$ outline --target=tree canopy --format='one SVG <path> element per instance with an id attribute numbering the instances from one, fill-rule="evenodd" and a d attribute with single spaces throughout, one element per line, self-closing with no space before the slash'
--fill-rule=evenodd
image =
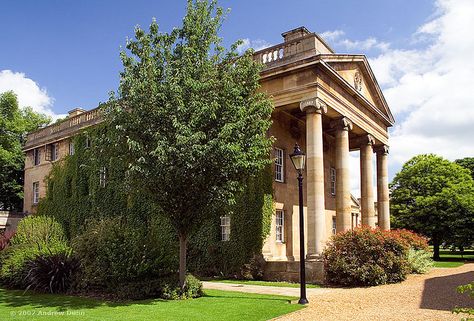
<path id="1" fill-rule="evenodd" d="M 186 267 L 186 243 L 190 233 L 215 211 L 231 202 L 235 193 L 241 188 L 246 177 L 255 174 L 270 162 L 271 139 L 266 135 L 271 123 L 272 103 L 263 93 L 259 93 L 259 73 L 262 65 L 253 60 L 251 50 L 239 57 L 236 51 L 239 42 L 233 44 L 229 50 L 225 50 L 218 35 L 223 19 L 223 9 L 217 6 L 216 1 L 189 0 L 182 27 L 176 28 L 171 33 L 161 32 L 156 21 L 152 22 L 147 33 L 138 26 L 135 30 L 135 39 L 129 40 L 121 56 L 124 68 L 121 76 L 119 92 L 111 97 L 105 115 L 108 129 L 104 149 L 113 149 L 115 157 L 121 157 L 124 163 L 129 164 L 127 175 L 131 187 L 141 189 L 149 194 L 169 219 L 180 240 L 180 280 L 183 287 Z"/>
<path id="2" fill-rule="evenodd" d="M 435 249 L 434 254 L 435 259 L 439 259 L 439 246 L 442 242 L 448 245 L 461 246 L 469 245 L 473 243 L 474 217 L 474 183 L 469 171 L 455 163 L 433 154 L 415 156 L 405 163 L 401 171 L 397 173 L 391 185 L 391 212 L 394 226 L 409 229 L 429 237 Z"/>
<path id="3" fill-rule="evenodd" d="M 464 158 L 455 160 L 455 163 L 467 169 L 471 172 L 471 176 L 472 176 L 474 180 L 474 157 L 466 157 Z"/>
<path id="4" fill-rule="evenodd" d="M 18 100 L 16 94 L 12 91 L 8 91 L 0 94 L 0 209 L 9 210 L 21 210 L 23 195 L 23 181 L 24 155 L 22 148 L 26 140 L 26 133 L 35 130 L 40 127 L 49 123 L 51 119 L 45 115 L 34 112 L 31 107 L 19 108 Z"/>

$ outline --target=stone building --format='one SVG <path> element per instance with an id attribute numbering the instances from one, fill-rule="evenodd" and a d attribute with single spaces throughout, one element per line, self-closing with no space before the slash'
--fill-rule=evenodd
<path id="1" fill-rule="evenodd" d="M 271 231 L 262 251 L 267 263 L 267 277 L 297 279 L 295 264 L 299 259 L 298 194 L 295 171 L 289 158 L 295 144 L 299 144 L 307 155 L 304 186 L 306 237 L 306 255 L 309 260 L 309 272 L 318 270 L 318 259 L 328 238 L 334 233 L 347 230 L 359 225 L 375 226 L 376 221 L 381 229 L 390 229 L 388 181 L 388 128 L 394 124 L 394 120 L 365 55 L 336 54 L 320 36 L 301 27 L 282 34 L 284 43 L 256 52 L 254 58 L 266 65 L 261 73 L 261 90 L 271 96 L 275 107 L 270 135 L 276 138 L 274 146 L 274 190 L 275 210 Z M 100 122 L 99 109 L 87 111 L 75 108 L 65 120 L 29 134 L 26 147 L 24 212 L 34 212 L 38 201 L 45 193 L 45 178 L 54 162 L 63 156 L 75 152 L 70 138 L 82 129 Z M 349 151 L 360 151 L 361 201 L 350 195 Z M 230 220 L 221 219 L 223 241 L 228 237 Z M 376 173 L 377 196 L 371 180 Z"/>

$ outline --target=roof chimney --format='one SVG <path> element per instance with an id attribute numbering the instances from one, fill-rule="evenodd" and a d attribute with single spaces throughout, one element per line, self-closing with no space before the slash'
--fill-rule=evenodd
<path id="1" fill-rule="evenodd" d="M 307 28 L 303 26 L 292 30 L 282 33 L 283 39 L 284 37 L 284 42 L 289 42 L 295 39 L 296 39 L 300 38 L 309 34 L 312 34 L 306 29 Z"/>
<path id="2" fill-rule="evenodd" d="M 73 117 L 81 114 L 87 111 L 81 108 L 75 108 L 71 110 L 68 113 L 68 117 Z"/>

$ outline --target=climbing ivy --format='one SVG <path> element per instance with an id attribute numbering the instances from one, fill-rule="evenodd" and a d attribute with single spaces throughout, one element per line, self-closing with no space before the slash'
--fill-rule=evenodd
<path id="1" fill-rule="evenodd" d="M 84 231 L 87 221 L 98 218 L 122 216 L 139 228 L 157 219 L 163 221 L 160 232 L 168 242 L 178 242 L 166 216 L 161 213 L 160 209 L 153 206 L 153 202 L 147 198 L 146 193 L 140 193 L 140 186 L 135 186 L 126 179 L 126 162 L 119 158 L 110 156 L 106 146 L 100 145 L 100 138 L 106 130 L 103 124 L 84 131 L 73 138 L 75 153 L 55 163 L 47 179 L 47 192 L 45 198 L 41 199 L 37 213 L 54 217 L 63 227 L 66 235 L 70 240 Z M 204 225 L 190 236 L 188 256 L 190 264 L 189 271 L 201 274 L 231 274 L 239 271 L 240 267 L 249 262 L 253 255 L 260 254 L 265 238 L 269 235 L 273 208 L 271 167 L 267 166 L 261 173 L 246 180 L 246 189 L 236 196 L 234 203 L 226 208 L 216 212 Z M 221 241 L 220 218 L 224 215 L 231 215 L 231 236 L 229 241 Z M 101 172 L 103 178 L 105 169 L 105 184 L 101 184 Z M 177 244 L 170 244 L 174 249 Z"/>

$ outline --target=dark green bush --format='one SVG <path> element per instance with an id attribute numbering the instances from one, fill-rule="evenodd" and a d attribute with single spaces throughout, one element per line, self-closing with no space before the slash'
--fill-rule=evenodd
<path id="1" fill-rule="evenodd" d="M 166 239 L 168 234 L 160 234 L 161 230 L 167 228 L 161 223 L 153 220 L 147 225 L 137 225 L 123 217 L 114 217 L 92 220 L 88 221 L 84 233 L 73 239 L 73 247 L 76 255 L 81 265 L 80 288 L 106 292 L 124 297 L 136 298 L 135 294 L 128 290 L 123 294 L 117 292 L 124 292 L 124 287 L 131 288 L 130 284 L 146 280 L 160 279 L 164 275 L 177 270 L 177 260 L 176 248 L 172 246 L 172 240 Z M 150 294 L 155 290 L 149 289 Z"/>
<path id="2" fill-rule="evenodd" d="M 408 250 L 400 240 L 389 232 L 384 232 L 380 230 L 365 227 L 335 235 L 328 243 L 323 255 L 327 283 L 349 286 L 370 286 L 388 283 L 395 283 L 404 280 L 410 271 L 410 267 L 407 258 L 407 252 Z"/>
<path id="3" fill-rule="evenodd" d="M 54 293 L 65 293 L 70 289 L 79 265 L 78 261 L 72 255 L 72 250 L 56 253 L 49 252 L 40 254 L 26 264 L 27 273 L 26 278 L 27 289 L 31 289 L 36 291 Z"/>

